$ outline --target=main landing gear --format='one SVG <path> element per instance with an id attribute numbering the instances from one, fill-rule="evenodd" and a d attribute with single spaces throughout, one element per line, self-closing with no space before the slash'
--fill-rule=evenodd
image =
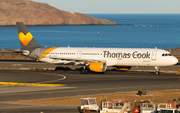
<path id="1" fill-rule="evenodd" d="M 89 71 L 85 66 L 81 69 L 81 74 L 88 74 L 88 70 Z"/>
<path id="2" fill-rule="evenodd" d="M 160 74 L 159 69 L 159 67 L 157 66 L 155 66 L 155 71 L 156 69 L 155 74 L 155 75 L 159 75 Z"/>

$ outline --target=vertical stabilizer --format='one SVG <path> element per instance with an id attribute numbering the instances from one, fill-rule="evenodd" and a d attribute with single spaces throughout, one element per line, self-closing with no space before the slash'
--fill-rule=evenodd
<path id="1" fill-rule="evenodd" d="M 17 22 L 17 26 L 19 38 L 21 44 L 21 48 L 37 48 L 41 47 L 36 41 L 33 37 L 32 35 L 26 27 L 23 22 Z"/>

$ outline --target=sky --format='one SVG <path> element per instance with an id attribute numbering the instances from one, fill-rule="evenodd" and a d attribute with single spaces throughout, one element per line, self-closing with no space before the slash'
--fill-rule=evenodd
<path id="1" fill-rule="evenodd" d="M 47 3 L 50 5 L 62 10 L 73 12 L 77 12 L 87 14 L 102 14 L 100 13 L 107 14 L 180 14 L 180 0 L 31 0 L 33 1 Z"/>

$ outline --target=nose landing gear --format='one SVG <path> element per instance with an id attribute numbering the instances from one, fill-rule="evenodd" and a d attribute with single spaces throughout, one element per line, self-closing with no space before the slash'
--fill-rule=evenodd
<path id="1" fill-rule="evenodd" d="M 159 69 L 159 67 L 157 66 L 155 66 L 155 71 L 156 69 L 155 74 L 155 75 L 159 75 L 160 74 Z"/>

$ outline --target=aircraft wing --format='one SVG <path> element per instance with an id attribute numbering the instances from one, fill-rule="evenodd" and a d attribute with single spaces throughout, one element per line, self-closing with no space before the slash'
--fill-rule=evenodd
<path id="1" fill-rule="evenodd" d="M 90 59 L 78 58 L 70 58 L 56 57 L 50 57 L 50 59 L 59 60 L 73 61 L 76 62 L 106 62 L 106 60 Z"/>

